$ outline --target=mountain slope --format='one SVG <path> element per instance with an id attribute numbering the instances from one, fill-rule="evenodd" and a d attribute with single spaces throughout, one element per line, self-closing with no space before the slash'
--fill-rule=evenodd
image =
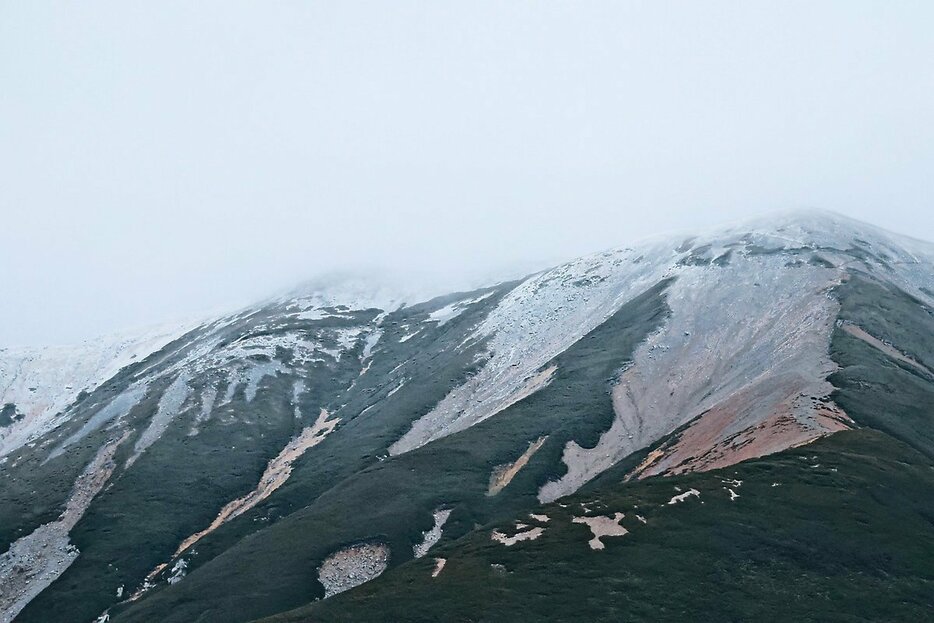
<path id="1" fill-rule="evenodd" d="M 934 584 L 930 564 L 934 551 L 934 532 L 930 527 L 934 479 L 929 463 L 921 454 L 877 432 L 847 431 L 802 448 L 713 471 L 628 483 L 603 483 L 569 497 L 505 521 L 491 523 L 454 542 L 436 547 L 429 558 L 407 562 L 363 587 L 295 611 L 266 619 L 270 623 L 349 621 L 514 621 L 518 620 L 595 621 L 770 620 L 831 621 L 925 621 L 933 605 Z M 516 524 L 542 529 L 540 536 L 508 546 L 490 537 L 496 534 L 529 533 Z M 598 526 L 601 547 L 591 548 L 595 533 L 584 518 Z M 607 526 L 622 527 L 621 535 Z"/>
<path id="2" fill-rule="evenodd" d="M 25 348 L 0 348 L 0 404 L 5 415 L 0 417 L 0 457 L 42 435 L 57 424 L 53 417 L 63 412 L 82 392 L 89 392 L 109 379 L 124 367 L 160 349 L 195 326 L 195 322 L 155 327 L 144 332 L 104 337 L 71 347 Z"/>
<path id="3" fill-rule="evenodd" d="M 699 620 L 924 621 L 934 606 L 934 476 L 930 440 L 934 427 L 934 377 L 912 357 L 930 361 L 934 319 L 931 309 L 908 295 L 856 276 L 833 290 L 842 307 L 830 349 L 838 370 L 831 376 L 833 400 L 847 410 L 854 428 L 801 447 L 712 471 L 633 481 L 631 467 L 621 462 L 571 497 L 481 527 L 437 547 L 429 560 L 408 562 L 360 589 L 268 619 L 269 623 L 320 621 L 546 620 L 633 621 Z M 875 334 L 896 336 L 911 355 L 906 356 L 890 345 L 847 331 L 847 327 L 864 326 Z M 531 526 L 542 531 L 535 539 L 504 546 L 494 535 L 528 533 Z M 597 551 L 588 546 L 598 531 L 589 529 L 588 519 L 604 533 Z"/>
<path id="4" fill-rule="evenodd" d="M 411 295 L 370 291 L 355 284 L 298 292 L 198 326 L 80 395 L 6 450 L 0 487 L 0 552 L 0 608 L 7 620 L 248 621 L 329 597 L 298 616 L 341 618 L 340 609 L 382 604 L 402 583 L 425 603 L 470 617 L 467 600 L 451 605 L 457 590 L 484 587 L 490 571 L 466 578 L 454 559 L 471 560 L 473 543 L 488 543 L 491 526 L 513 525 L 582 489 L 627 500 L 630 491 L 669 490 L 679 477 L 714 488 L 714 471 L 736 465 L 777 465 L 805 489 L 812 484 L 786 451 L 805 445 L 842 457 L 858 445 L 860 456 L 916 466 L 919 491 L 929 490 L 934 418 L 934 247 L 834 215 L 806 213 L 779 216 L 691 237 L 669 238 L 590 256 L 522 280 L 416 303 Z M 571 587 L 590 573 L 566 538 L 552 543 L 548 525 L 507 548 L 528 560 L 521 586 L 560 564 Z M 749 544 L 768 538 L 767 506 L 749 508 Z M 904 489 L 902 477 L 870 465 L 860 477 Z M 913 505 L 904 517 L 928 540 L 927 507 Z M 436 583 L 429 572 L 436 551 L 451 551 Z M 514 602 L 534 609 L 551 607 L 533 591 Z M 792 564 L 761 571 L 776 582 L 795 571 Z M 591 611 L 594 618 L 614 616 L 615 597 Z M 813 510 L 828 527 L 838 520 L 824 505 Z M 885 555 L 902 556 L 904 543 L 892 536 Z M 331 595 L 383 573 L 379 580 L 341 596 Z M 710 563 L 723 551 L 715 546 L 697 554 Z M 500 528 L 498 534 L 508 542 L 524 531 Z M 849 539 L 870 539 L 855 521 Z M 912 587 L 931 579 L 913 567 Z M 684 538 L 704 539 L 704 523 Z M 477 619 L 496 620 L 494 610 L 480 610 Z M 847 495 L 856 484 L 842 481 L 840 495 Z M 588 527 L 571 523 L 569 535 Z"/>

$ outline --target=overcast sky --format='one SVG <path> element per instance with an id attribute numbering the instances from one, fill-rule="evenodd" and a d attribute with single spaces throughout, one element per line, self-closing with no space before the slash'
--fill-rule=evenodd
<path id="1" fill-rule="evenodd" d="M 661 231 L 699 227 L 771 210 L 814 206 L 830 209 L 917 237 L 934 240 L 934 2 L 751 2 L 501 2 L 311 2 L 127 2 L 1 1 L 0 6 L 0 345 L 57 343 L 243 303 L 333 269 L 416 271 L 458 285 L 505 267 L 532 267 L 627 243 Z"/>

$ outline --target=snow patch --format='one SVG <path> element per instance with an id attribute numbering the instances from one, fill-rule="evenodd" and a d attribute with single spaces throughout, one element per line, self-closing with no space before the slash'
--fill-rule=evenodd
<path id="1" fill-rule="evenodd" d="M 407 334 L 403 336 L 399 339 L 399 343 L 403 343 L 406 342 L 414 337 L 420 333 L 420 329 L 415 331 Z"/>
<path id="2" fill-rule="evenodd" d="M 386 398 L 390 397 L 402 389 L 402 388 L 405 384 L 405 379 L 401 380 L 399 384 L 387 393 Z"/>
<path id="3" fill-rule="evenodd" d="M 827 353 L 838 304 L 828 293 L 842 279 L 840 271 L 816 266 L 786 268 L 787 255 L 769 254 L 744 257 L 724 266 L 680 266 L 677 277 L 668 288 L 667 299 L 671 312 L 664 325 L 639 346 L 612 391 L 615 419 L 593 448 L 584 448 L 570 440 L 562 456 L 568 474 L 542 487 L 538 498 L 545 503 L 569 494 L 631 453 L 649 446 L 680 427 L 690 424 L 673 445 L 657 449 L 637 474 L 646 476 L 717 468 L 801 444 L 848 427 L 846 416 L 828 399 L 834 388 L 826 379 L 837 367 Z"/>
<path id="4" fill-rule="evenodd" d="M 700 498 L 700 492 L 697 490 L 692 488 L 686 492 L 674 496 L 669 500 L 668 505 L 674 505 L 683 502 L 692 496 Z"/>
<path id="5" fill-rule="evenodd" d="M 56 417 L 67 409 L 82 390 L 89 393 L 130 364 L 139 362 L 198 326 L 201 322 L 187 321 L 180 323 L 159 325 L 136 333 L 127 332 L 88 340 L 77 345 L 30 348 L 18 347 L 0 348 L 0 407 L 6 404 L 14 404 L 23 417 L 12 426 L 0 429 L 0 457 L 5 455 L 50 431 L 60 422 Z"/>
<path id="6" fill-rule="evenodd" d="M 183 559 L 179 559 L 172 568 L 170 572 L 170 576 L 166 579 L 171 586 L 181 581 L 186 574 L 188 563 Z"/>
<path id="7" fill-rule="evenodd" d="M 453 319 L 459 316 L 468 309 L 470 305 L 483 301 L 493 295 L 495 291 L 490 292 L 475 298 L 458 301 L 447 305 L 429 314 L 427 321 L 436 322 L 441 326 Z"/>
<path id="8" fill-rule="evenodd" d="M 68 447 L 84 438 L 89 434 L 112 422 L 119 422 L 128 415 L 131 410 L 136 406 L 145 395 L 148 389 L 147 385 L 142 382 L 132 385 L 91 416 L 77 432 L 68 437 L 65 441 L 52 451 L 46 461 L 53 459 L 61 455 Z"/>
<path id="9" fill-rule="evenodd" d="M 515 533 L 512 537 L 496 530 L 492 531 L 491 536 L 491 540 L 502 544 L 509 547 L 519 542 L 535 540 L 541 536 L 545 529 L 541 527 L 536 527 Z M 523 524 L 517 524 L 517 529 Z"/>
<path id="10" fill-rule="evenodd" d="M 159 439 L 180 411 L 182 406 L 192 392 L 188 384 L 192 374 L 186 371 L 181 371 L 176 377 L 162 395 L 159 400 L 156 413 L 151 419 L 149 425 L 136 442 L 134 448 L 134 452 L 127 461 L 126 465 L 127 469 L 136 461 L 143 452 Z"/>

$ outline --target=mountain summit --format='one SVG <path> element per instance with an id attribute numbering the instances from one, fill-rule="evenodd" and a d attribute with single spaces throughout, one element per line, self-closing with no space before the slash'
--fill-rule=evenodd
<path id="1" fill-rule="evenodd" d="M 630 620 L 753 619 L 781 610 L 786 618 L 839 616 L 919 619 L 933 607 L 934 505 L 934 246 L 828 212 L 795 212 L 590 255 L 519 280 L 432 298 L 352 280 L 313 286 L 204 323 L 72 349 L 0 350 L 0 616 L 0 621 L 140 621 L 521 620 Z"/>

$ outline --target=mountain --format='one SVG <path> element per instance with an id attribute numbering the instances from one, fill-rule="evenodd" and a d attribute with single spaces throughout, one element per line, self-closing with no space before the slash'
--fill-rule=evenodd
<path id="1" fill-rule="evenodd" d="M 432 298 L 359 280 L 317 283 L 229 315 L 120 342 L 104 341 L 72 351 L 0 352 L 0 621 L 430 621 L 770 619 L 827 620 L 923 620 L 934 603 L 934 246 L 827 212 L 781 214 L 690 236 L 666 237 L 589 256 L 522 279 Z"/>

